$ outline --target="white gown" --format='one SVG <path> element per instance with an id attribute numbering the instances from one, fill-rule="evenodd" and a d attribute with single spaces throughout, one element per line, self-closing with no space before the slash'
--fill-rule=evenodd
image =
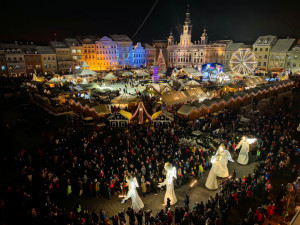
<path id="1" fill-rule="evenodd" d="M 239 164 L 246 165 L 248 164 L 249 158 L 248 151 L 249 153 L 249 143 L 246 139 L 244 142 L 242 139 L 236 147 L 236 149 L 240 148 L 241 147 L 239 155 L 237 161 Z"/>
<path id="2" fill-rule="evenodd" d="M 166 192 L 164 198 L 164 204 L 167 204 L 167 198 L 171 199 L 170 200 L 170 204 L 172 205 L 176 204 L 177 200 L 174 189 L 174 185 L 173 178 L 177 179 L 176 173 L 176 169 L 174 166 L 172 169 L 167 171 L 166 178 L 163 183 L 159 183 L 158 187 L 162 187 L 162 186 L 166 185 Z"/>
<path id="3" fill-rule="evenodd" d="M 136 178 L 134 178 L 133 181 L 128 183 L 129 190 L 128 191 L 127 196 L 122 200 L 124 201 L 128 200 L 130 197 L 132 201 L 132 207 L 137 213 L 140 209 L 144 208 L 144 204 L 140 198 L 136 190 L 137 186 L 138 188 L 139 186 L 137 182 Z"/>
<path id="4" fill-rule="evenodd" d="M 205 185 L 208 189 L 212 190 L 216 190 L 218 187 L 217 180 L 217 176 L 219 176 L 227 172 L 225 170 L 222 166 L 221 161 L 221 160 L 214 160 L 212 164 L 212 167 L 207 178 Z"/>
<path id="5" fill-rule="evenodd" d="M 221 157 L 220 162 L 222 166 L 224 169 L 224 173 L 221 173 L 217 176 L 224 178 L 229 176 L 229 173 L 227 165 L 228 164 L 228 160 L 232 161 L 230 162 L 234 162 L 234 161 L 231 156 L 229 151 L 227 150 L 223 150 L 225 151 L 218 150 L 215 155 L 215 156 L 212 157 L 212 160 L 215 160 L 216 155 L 218 155 L 218 153 Z"/>

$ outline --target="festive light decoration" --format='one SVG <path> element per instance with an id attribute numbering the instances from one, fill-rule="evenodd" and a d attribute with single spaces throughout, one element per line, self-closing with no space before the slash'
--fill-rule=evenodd
<path id="1" fill-rule="evenodd" d="M 256 69 L 257 64 L 256 57 L 254 53 L 248 49 L 240 49 L 233 53 L 233 54 L 230 61 L 230 66 L 233 73 L 237 75 L 249 75 L 253 74 L 255 67 Z"/>
<path id="2" fill-rule="evenodd" d="M 197 182 L 197 180 L 196 180 L 190 185 L 191 189 Z"/>
<path id="3" fill-rule="evenodd" d="M 160 50 L 160 54 L 159 52 L 158 58 L 156 64 L 158 66 L 162 69 L 166 70 L 166 65 L 164 57 L 161 48 Z"/>
<path id="4" fill-rule="evenodd" d="M 139 117 L 139 122 L 140 124 L 143 123 L 144 119 L 143 114 L 144 112 L 150 121 L 152 117 L 149 114 L 145 108 L 144 104 L 143 102 L 139 102 L 138 106 L 135 112 L 132 116 L 130 120 L 134 119 L 138 112 L 139 114 L 138 119 Z"/>

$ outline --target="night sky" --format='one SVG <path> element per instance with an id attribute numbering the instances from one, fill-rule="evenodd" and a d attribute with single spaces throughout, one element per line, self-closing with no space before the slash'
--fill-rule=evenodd
<path id="1" fill-rule="evenodd" d="M 154 10 L 138 34 L 134 37 L 132 41 L 150 42 L 154 39 L 166 39 L 172 26 L 176 40 L 178 40 L 185 19 L 186 5 L 190 4 L 191 19 L 193 27 L 192 40 L 199 40 L 203 27 L 207 26 L 209 40 L 230 39 L 237 41 L 253 41 L 260 35 L 273 34 L 279 37 L 293 37 L 298 38 L 300 34 L 300 16 L 296 0 L 287 0 L 283 1 L 273 0 L 229 0 L 225 1 L 191 0 L 159 0 Z M 1 7 L 1 25 L 0 40 L 21 40 L 48 41 L 53 40 L 53 34 L 57 33 L 57 39 L 61 40 L 66 37 L 74 37 L 80 35 L 88 35 L 127 34 L 130 38 L 139 27 L 156 0 L 150 0 L 138 1 L 134 0 L 118 1 L 109 0 L 87 1 L 62 1 L 40 1 L 39 3 L 6 1 Z"/>

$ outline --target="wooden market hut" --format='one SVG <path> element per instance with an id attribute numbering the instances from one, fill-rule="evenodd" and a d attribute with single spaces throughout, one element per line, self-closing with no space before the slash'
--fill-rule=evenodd
<path id="1" fill-rule="evenodd" d="M 227 105 L 228 108 L 230 109 L 234 109 L 235 105 L 235 100 L 233 96 L 229 94 L 223 96 L 222 97 L 225 101 Z"/>
<path id="2" fill-rule="evenodd" d="M 177 112 L 177 114 L 187 120 L 194 120 L 198 118 L 199 118 L 199 111 L 196 106 L 190 105 L 182 105 Z"/>
<path id="3" fill-rule="evenodd" d="M 138 104 L 139 100 L 139 99 L 136 95 L 132 95 L 127 93 L 124 93 L 111 100 L 111 104 L 116 107 L 123 109 L 128 108 L 133 108 Z"/>
<path id="4" fill-rule="evenodd" d="M 86 112 L 85 115 L 89 117 L 91 117 L 96 120 L 100 118 L 104 118 L 106 115 L 110 114 L 110 111 L 108 107 L 107 106 L 107 105 L 102 104 L 100 105 L 95 105 L 90 107 L 92 108 L 87 108 L 85 112 Z"/>
<path id="5" fill-rule="evenodd" d="M 121 111 L 115 112 L 109 116 L 108 120 L 110 124 L 110 126 L 115 128 L 119 127 L 121 128 L 126 127 L 130 122 L 130 118 L 131 120 L 132 115 L 131 113 L 124 110 L 119 110 Z"/>
<path id="6" fill-rule="evenodd" d="M 158 96 L 163 95 L 165 93 L 173 91 L 172 87 L 168 84 L 167 83 L 163 83 L 155 84 L 157 83 L 153 83 L 146 87 L 146 88 L 144 92 Z"/>
<path id="7" fill-rule="evenodd" d="M 159 111 L 153 114 L 151 119 L 153 123 L 154 127 L 159 127 L 159 126 L 168 124 L 170 125 L 173 120 L 174 122 L 174 115 L 171 113 L 165 110 L 160 110 L 162 111 Z"/>

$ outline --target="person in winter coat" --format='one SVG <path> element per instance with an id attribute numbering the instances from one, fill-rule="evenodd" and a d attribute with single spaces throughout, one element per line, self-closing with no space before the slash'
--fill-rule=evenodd
<path id="1" fill-rule="evenodd" d="M 275 208 L 275 206 L 273 202 L 268 206 L 267 210 L 267 214 L 269 219 L 271 219 L 272 216 Z"/>

